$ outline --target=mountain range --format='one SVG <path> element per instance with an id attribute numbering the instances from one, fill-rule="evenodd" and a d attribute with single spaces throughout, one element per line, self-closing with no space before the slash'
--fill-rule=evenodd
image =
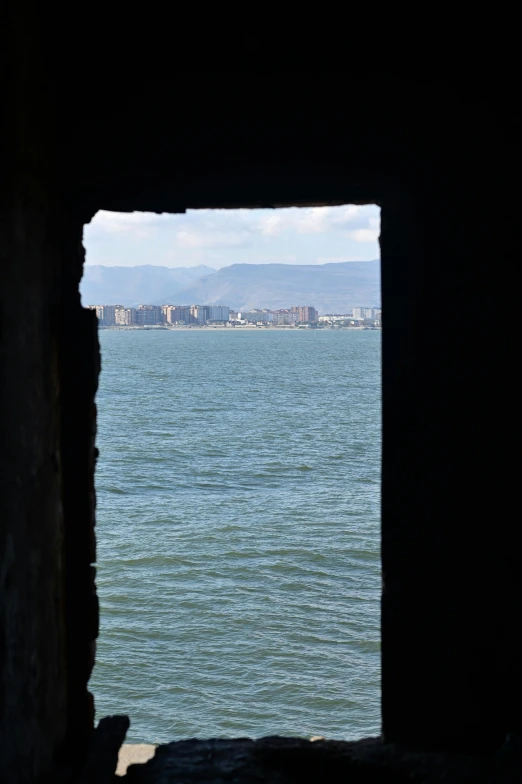
<path id="1" fill-rule="evenodd" d="M 202 277 L 217 271 L 215 269 L 202 265 L 184 268 L 173 268 L 151 265 L 145 265 L 129 267 L 119 266 L 86 265 L 80 287 L 84 305 L 101 304 L 119 304 L 129 307 L 139 304 L 153 304 L 165 294 L 175 296 Z"/>
<path id="2" fill-rule="evenodd" d="M 375 261 L 339 262 L 320 265 L 258 264 L 236 264 L 216 270 L 203 265 L 187 268 L 172 268 L 150 265 L 132 267 L 86 266 L 81 286 L 83 304 L 118 304 L 134 307 L 139 304 L 225 304 L 236 310 L 247 310 L 253 308 L 265 308 L 276 309 L 299 304 L 311 304 L 321 312 L 346 312 L 357 306 L 377 306 L 381 304 L 380 287 L 380 261 Z"/>

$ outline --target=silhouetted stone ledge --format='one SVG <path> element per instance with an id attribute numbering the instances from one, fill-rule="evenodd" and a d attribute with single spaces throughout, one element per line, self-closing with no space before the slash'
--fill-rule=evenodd
<path id="1" fill-rule="evenodd" d="M 112 784 L 118 761 L 118 756 L 127 732 L 130 722 L 128 716 L 112 716 L 101 719 L 93 735 L 87 759 L 82 771 L 76 779 L 76 784 Z"/>
<path id="2" fill-rule="evenodd" d="M 220 739 L 179 741 L 157 747 L 155 756 L 146 764 L 130 766 L 123 780 L 131 784 L 244 784 L 301 784 L 308 781 L 320 784 L 387 782 L 398 784 L 409 782 L 432 784 L 443 782 L 447 784 L 488 784 L 497 780 L 492 762 L 463 755 L 412 752 L 393 744 L 384 744 L 378 739 L 370 738 L 355 742 L 268 737 L 256 741 L 245 739 L 224 740 Z"/>

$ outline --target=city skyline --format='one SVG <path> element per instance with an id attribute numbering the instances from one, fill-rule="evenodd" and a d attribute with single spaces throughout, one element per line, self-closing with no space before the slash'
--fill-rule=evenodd
<path id="1" fill-rule="evenodd" d="M 251 323 L 277 326 L 282 325 L 288 326 L 301 324 L 338 323 L 348 320 L 355 322 L 370 322 L 380 325 L 382 320 L 382 312 L 380 308 L 362 306 L 353 308 L 352 312 L 344 314 L 320 314 L 313 305 L 295 305 L 288 308 L 272 309 L 251 309 L 244 311 L 234 311 L 226 305 L 152 305 L 142 304 L 134 308 L 116 304 L 88 305 L 87 309 L 96 311 L 99 326 L 104 327 L 180 325 L 194 325 L 203 326 L 211 324 L 246 324 Z"/>

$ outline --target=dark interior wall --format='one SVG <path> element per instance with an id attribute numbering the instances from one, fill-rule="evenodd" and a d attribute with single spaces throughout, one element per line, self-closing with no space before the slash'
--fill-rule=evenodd
<path id="1" fill-rule="evenodd" d="M 511 278 L 518 253 L 511 228 L 499 233 L 499 225 L 506 225 L 505 204 L 494 203 L 490 196 L 499 175 L 498 161 L 485 160 L 482 147 L 467 143 L 448 169 L 440 165 L 418 189 L 412 202 L 383 205 L 381 242 L 383 305 L 386 313 L 383 335 L 383 598 L 382 602 L 383 726 L 386 738 L 418 746 L 484 753 L 498 747 L 518 721 L 520 690 L 521 555 L 514 543 L 512 504 L 506 446 L 517 406 L 515 390 L 507 389 L 502 381 L 511 363 L 501 319 L 493 318 L 494 300 L 507 274 Z"/>
<path id="2" fill-rule="evenodd" d="M 95 393 L 97 389 L 100 361 L 95 312 L 81 308 L 79 288 L 85 254 L 82 242 L 83 223 L 91 216 L 79 213 L 69 204 L 60 214 L 60 246 L 62 263 L 60 293 L 60 443 L 62 458 L 62 500 L 65 522 L 64 551 L 65 573 L 64 577 L 67 665 L 67 734 L 65 740 L 65 757 L 80 760 L 94 723 L 94 702 L 87 685 L 95 661 L 95 643 L 98 633 L 98 605 L 95 583 L 96 546 L 95 541 L 95 492 L 94 487 L 96 419 Z"/>
<path id="3" fill-rule="evenodd" d="M 520 557 L 514 545 L 516 524 L 507 509 L 514 496 L 503 454 L 516 404 L 514 387 L 504 383 L 507 358 L 484 314 L 499 295 L 498 276 L 510 286 L 519 252 L 517 233 L 502 209 L 509 198 L 518 207 L 519 139 L 498 84 L 463 78 L 452 82 L 297 73 L 174 73 L 152 81 L 127 80 L 121 70 L 101 80 L 79 67 L 85 46 L 69 59 L 57 44 L 50 59 L 40 53 L 38 27 L 27 27 L 27 8 L 22 6 L 10 51 L 15 75 L 7 94 L 6 188 L 2 195 L 0 322 L 3 433 L 0 636 L 1 665 L 0 777 L 18 784 L 46 771 L 63 750 L 82 756 L 94 718 L 87 689 L 97 629 L 97 607 L 94 589 L 94 398 L 99 364 L 94 317 L 81 309 L 78 292 L 82 260 L 81 227 L 97 209 L 175 211 L 187 208 L 377 201 L 382 207 L 384 460 L 383 465 L 383 718 L 385 737 L 423 748 L 495 749 L 516 720 L 520 702 Z M 94 37 L 89 48 L 103 57 Z"/>
<path id="4" fill-rule="evenodd" d="M 94 661 L 94 642 L 97 632 L 97 605 L 94 587 L 94 487 L 93 483 L 95 416 L 94 402 L 99 362 L 94 314 L 81 309 L 78 287 L 83 265 L 82 228 L 91 215 L 79 214 L 66 196 L 59 147 L 57 99 L 58 86 L 47 65 L 38 6 L 23 2 L 12 6 L 2 20 L 2 78 L 2 111 L 0 247 L 0 431 L 2 440 L 0 481 L 0 781 L 12 784 L 57 780 L 58 772 L 80 765 L 92 733 L 94 708 L 86 686 Z"/>
<path id="5" fill-rule="evenodd" d="M 60 387 L 58 366 L 59 360 L 56 290 L 57 255 L 47 244 L 49 201 L 44 187 L 30 177 L 19 183 L 12 202 L 2 216 L 0 276 L 0 369 L 1 380 L 0 416 L 2 439 L 0 521 L 0 779 L 2 769 L 20 765 L 24 772 L 20 781 L 30 780 L 30 771 L 37 771 L 51 760 L 65 729 L 65 628 L 63 578 L 63 523 L 59 407 Z"/>
<path id="6" fill-rule="evenodd" d="M 64 594 L 64 522 L 62 498 L 62 458 L 60 444 L 60 375 L 59 302 L 60 258 L 55 221 L 57 205 L 56 169 L 53 120 L 45 105 L 51 99 L 44 74 L 31 67 L 31 51 L 36 54 L 38 42 L 29 29 L 24 36 L 19 26 L 13 25 L 9 44 L 11 57 L 19 63 L 6 90 L 2 92 L 3 123 L 0 258 L 0 430 L 2 434 L 0 512 L 0 780 L 13 783 L 32 781 L 52 764 L 66 731 L 66 664 Z"/>
<path id="7" fill-rule="evenodd" d="M 383 461 L 383 730 L 386 738 L 425 747 L 481 751 L 498 747 L 514 723 L 521 697 L 518 639 L 521 619 L 520 556 L 507 542 L 514 541 L 503 446 L 510 424 L 505 418 L 509 406 L 497 411 L 498 381 L 505 374 L 506 356 L 488 317 L 492 293 L 500 290 L 499 277 L 512 276 L 519 251 L 515 227 L 506 220 L 505 197 L 519 198 L 510 186 L 520 161 L 514 126 L 507 119 L 499 84 L 469 80 L 441 81 L 382 80 L 378 88 L 361 79 L 351 88 L 350 102 L 358 107 L 356 119 L 339 101 L 341 80 L 310 76 L 305 83 L 290 78 L 263 103 L 258 98 L 270 75 L 228 79 L 224 76 L 178 79 L 174 94 L 179 105 L 190 107 L 181 121 L 171 121 L 168 83 L 134 83 L 131 91 L 103 110 L 104 124 L 93 131 L 83 191 L 101 208 L 175 211 L 182 208 L 377 201 L 382 207 L 383 306 L 386 312 L 383 351 L 384 454 Z M 503 390 L 502 399 L 516 405 L 512 390 Z"/>
<path id="8" fill-rule="evenodd" d="M 2 214 L 0 241 L 0 363 L 1 373 L 0 417 L 2 440 L 0 521 L 0 780 L 14 783 L 38 780 L 57 767 L 80 764 L 93 728 L 94 707 L 86 686 L 94 663 L 98 613 L 94 582 L 94 461 L 95 413 L 94 402 L 99 364 L 96 322 L 92 312 L 81 309 L 78 288 L 83 259 L 81 240 L 83 222 L 61 207 L 56 195 L 34 171 L 20 176 L 12 190 L 13 199 Z"/>

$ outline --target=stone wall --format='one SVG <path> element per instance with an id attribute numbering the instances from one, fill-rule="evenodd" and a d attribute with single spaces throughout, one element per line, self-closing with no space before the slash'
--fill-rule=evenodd
<path id="1" fill-rule="evenodd" d="M 29 61 L 38 51 L 38 36 L 14 14 L 8 50 L 19 67 L 11 71 L 12 80 L 2 96 L 4 138 L 1 147 L 2 186 L 0 224 L 0 428 L 2 439 L 0 483 L 0 780 L 16 783 L 33 781 L 52 765 L 66 729 L 66 658 L 65 643 L 62 478 L 60 440 L 59 307 L 58 296 L 60 255 L 50 236 L 56 206 L 55 169 L 52 118 L 43 106 L 50 97 L 45 75 L 32 69 Z"/>
<path id="2" fill-rule="evenodd" d="M 36 3 L 28 2 L 13 10 L 9 56 L 14 76 L 6 95 L 7 116 L 0 244 L 0 351 L 2 440 L 0 652 L 0 779 L 20 784 L 41 778 L 60 762 L 81 761 L 89 743 L 94 715 L 87 682 L 93 665 L 98 612 L 94 584 L 94 405 L 99 359 L 94 315 L 81 309 L 78 290 L 83 258 L 81 227 L 98 209 L 176 211 L 191 207 L 273 206 L 377 201 L 382 206 L 383 332 L 383 726 L 385 738 L 415 747 L 486 753 L 497 749 L 515 723 L 522 697 L 518 651 L 521 616 L 521 563 L 515 545 L 517 522 L 508 505 L 517 499 L 509 453 L 512 413 L 518 409 L 511 374 L 515 359 L 504 348 L 510 328 L 495 332 L 479 318 L 493 302 L 504 302 L 512 288 L 519 251 L 516 227 L 506 219 L 506 200 L 518 206 L 519 140 L 497 84 L 455 78 L 452 82 L 383 77 L 352 80 L 348 107 L 346 75 L 301 74 L 301 79 L 264 72 L 235 74 L 161 72 L 151 80 L 111 81 L 119 51 L 118 39 L 107 40 L 86 29 L 63 44 L 50 17 L 38 19 Z M 459 306 L 458 325 L 429 318 L 449 304 Z"/>

